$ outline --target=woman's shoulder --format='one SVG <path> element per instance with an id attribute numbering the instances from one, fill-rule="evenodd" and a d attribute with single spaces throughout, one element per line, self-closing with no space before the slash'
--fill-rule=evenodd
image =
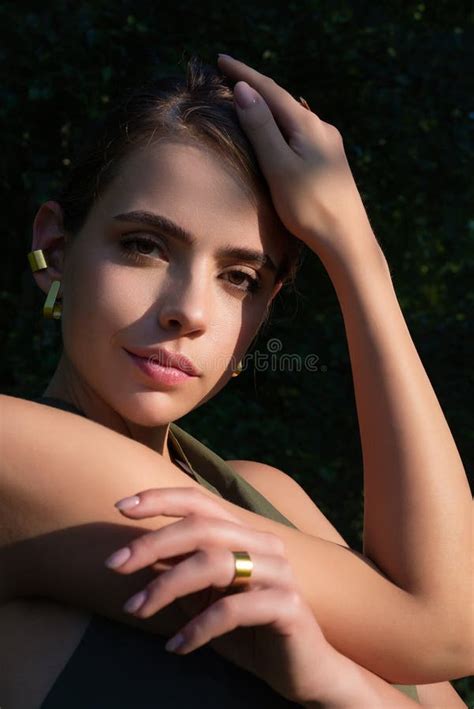
<path id="1" fill-rule="evenodd" d="M 200 486 L 184 472 L 171 465 L 161 456 L 150 448 L 87 418 L 40 403 L 2 395 L 0 407 L 0 603 L 26 594 L 55 595 L 50 590 L 55 585 L 59 588 L 61 579 L 68 593 L 79 587 L 81 574 L 90 574 L 93 565 L 95 579 L 103 578 L 104 591 L 96 585 L 100 598 L 104 599 L 107 582 L 96 538 L 101 534 L 103 556 L 123 539 L 126 527 L 137 528 L 137 521 L 124 519 L 113 505 L 117 500 L 139 491 L 155 487 Z M 164 515 L 150 520 L 140 520 L 139 529 L 154 529 L 170 522 Z M 69 569 L 57 563 L 58 554 L 74 558 L 75 564 Z M 87 552 L 91 558 L 81 557 Z"/>
<path id="2" fill-rule="evenodd" d="M 23 406 L 27 406 L 31 404 L 36 405 L 33 401 L 25 397 L 21 397 L 3 393 L 0 393 L 0 409 L 2 413 L 12 412 L 16 409 L 20 410 L 19 409 Z"/>
<path id="3" fill-rule="evenodd" d="M 41 401 L 42 397 L 24 397 L 8 394 L 0 393 L 0 410 L 2 418 L 2 424 L 6 421 L 5 417 L 13 417 L 13 420 L 20 420 L 23 415 L 39 416 L 45 414 L 56 416 L 63 413 L 77 415 L 77 409 L 63 401 L 64 407 L 57 404 L 54 406 L 49 405 L 45 402 Z M 58 413 L 52 415 L 50 411 Z M 54 400 L 60 403 L 60 400 Z"/>
<path id="4" fill-rule="evenodd" d="M 248 460 L 225 460 L 235 472 L 261 493 L 301 531 L 347 547 L 348 544 L 303 488 L 292 476 L 277 468 L 261 462 Z"/>

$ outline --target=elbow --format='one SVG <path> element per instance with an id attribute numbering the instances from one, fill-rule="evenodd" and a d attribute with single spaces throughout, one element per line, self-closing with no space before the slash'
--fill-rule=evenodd
<path id="1" fill-rule="evenodd" d="M 425 648 L 425 658 L 429 661 L 425 671 L 430 675 L 424 682 L 432 682 L 449 681 L 462 678 L 467 676 L 471 676 L 474 672 L 474 642 L 471 636 L 467 636 L 465 627 L 462 632 L 452 633 L 445 633 L 441 639 L 438 635 L 438 642 L 429 642 Z"/>
<path id="2" fill-rule="evenodd" d="M 450 679 L 458 679 L 474 675 L 474 636 L 470 635 L 465 642 L 459 641 L 453 645 L 451 649 L 453 658 L 453 672 Z"/>
<path id="3" fill-rule="evenodd" d="M 472 675 L 474 671 L 474 634 L 472 630 L 472 615 L 465 610 L 470 606 L 461 604 L 455 609 L 447 610 L 446 603 L 428 607 L 425 601 L 414 614 L 418 615 L 417 632 L 412 636 L 413 642 L 411 649 L 411 664 L 413 671 L 410 683 L 422 684 L 449 681 Z"/>
<path id="4" fill-rule="evenodd" d="M 461 643 L 429 642 L 413 646 L 411 655 L 405 654 L 403 661 L 403 672 L 400 665 L 395 672 L 392 665 L 390 673 L 379 673 L 385 680 L 391 683 L 412 684 L 429 684 L 455 680 L 472 675 L 474 670 L 473 651 Z"/>
<path id="5" fill-rule="evenodd" d="M 461 596 L 449 609 L 446 603 L 438 616 L 439 627 L 444 628 L 443 637 L 440 637 L 440 642 L 447 667 L 449 667 L 449 676 L 446 672 L 446 680 L 453 680 L 472 675 L 474 671 L 474 616 L 471 602 L 466 602 L 465 596 Z M 440 622 L 443 617 L 443 626 Z"/>
<path id="6" fill-rule="evenodd" d="M 474 671 L 474 608 L 472 594 L 472 579 L 458 576 L 455 588 L 444 589 L 428 599 L 425 594 L 424 598 L 417 596 L 418 609 L 423 619 L 421 625 L 424 641 L 425 657 L 432 655 L 434 668 L 440 677 L 439 681 L 452 680 L 472 675 Z"/>
<path id="7" fill-rule="evenodd" d="M 454 680 L 474 675 L 474 649 L 472 641 L 466 644 L 459 641 L 446 648 L 446 664 L 450 667 L 449 676 L 446 671 L 446 680 Z"/>

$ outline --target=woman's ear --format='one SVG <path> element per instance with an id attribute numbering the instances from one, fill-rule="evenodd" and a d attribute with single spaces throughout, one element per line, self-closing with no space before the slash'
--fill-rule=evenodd
<path id="1" fill-rule="evenodd" d="M 33 273 L 36 283 L 46 294 L 54 280 L 62 280 L 63 273 L 65 240 L 62 209 L 58 203 L 53 201 L 47 201 L 40 206 L 33 223 L 33 237 L 31 250 L 43 249 L 48 268 Z"/>

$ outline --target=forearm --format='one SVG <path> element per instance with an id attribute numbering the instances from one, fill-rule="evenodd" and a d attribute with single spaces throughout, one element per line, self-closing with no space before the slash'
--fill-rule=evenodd
<path id="1" fill-rule="evenodd" d="M 348 658 L 333 650 L 329 657 L 324 659 L 327 664 L 324 674 L 327 679 L 327 687 L 322 686 L 320 681 L 314 693 L 314 699 L 303 703 L 305 709 L 365 709 L 369 707 L 401 709 L 420 706 L 420 703 L 400 690 L 394 687 L 375 674 L 357 664 Z"/>
<path id="2" fill-rule="evenodd" d="M 453 653 L 472 649 L 473 621 L 471 601 L 473 563 L 472 530 L 472 499 L 463 464 L 444 415 L 412 340 L 396 297 L 388 266 L 374 236 L 372 250 L 365 248 L 345 254 L 324 254 L 322 259 L 335 288 L 343 315 L 351 362 L 363 454 L 364 490 L 364 552 L 394 583 L 433 610 L 432 616 L 441 633 L 450 633 Z M 432 651 L 431 643 L 426 646 L 426 652 Z"/>
<path id="3" fill-rule="evenodd" d="M 159 516 L 136 523 L 123 517 L 113 506 L 118 499 L 151 487 L 194 486 L 206 494 L 213 495 L 151 449 L 79 416 L 31 402 L 9 399 L 4 402 L 1 472 L 0 517 L 11 528 L 0 556 L 4 569 L 16 570 L 18 595 L 41 595 L 80 606 L 149 631 L 165 633 L 161 612 L 144 622 L 122 612 L 121 607 L 127 598 L 141 589 L 152 572 L 119 577 L 104 566 L 105 557 L 144 532 L 173 522 L 175 518 Z M 466 674 L 442 642 L 429 614 L 411 595 L 388 580 L 358 553 L 339 545 L 301 532 L 222 500 L 222 504 L 251 528 L 275 533 L 283 539 L 300 587 L 327 639 L 337 650 L 392 682 L 405 683 L 438 681 Z M 430 653 L 423 652 L 425 643 L 431 643 Z"/>

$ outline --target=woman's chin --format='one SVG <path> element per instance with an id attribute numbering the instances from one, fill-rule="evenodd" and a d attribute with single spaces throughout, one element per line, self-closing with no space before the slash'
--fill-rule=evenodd
<path id="1" fill-rule="evenodd" d="M 179 400 L 175 393 L 169 392 L 152 391 L 145 392 L 135 392 L 128 397 L 115 407 L 122 417 L 132 424 L 139 426 L 150 428 L 154 428 L 167 425 L 171 422 L 182 417 L 190 411 L 194 406 L 194 401 L 185 402 L 182 398 Z"/>

